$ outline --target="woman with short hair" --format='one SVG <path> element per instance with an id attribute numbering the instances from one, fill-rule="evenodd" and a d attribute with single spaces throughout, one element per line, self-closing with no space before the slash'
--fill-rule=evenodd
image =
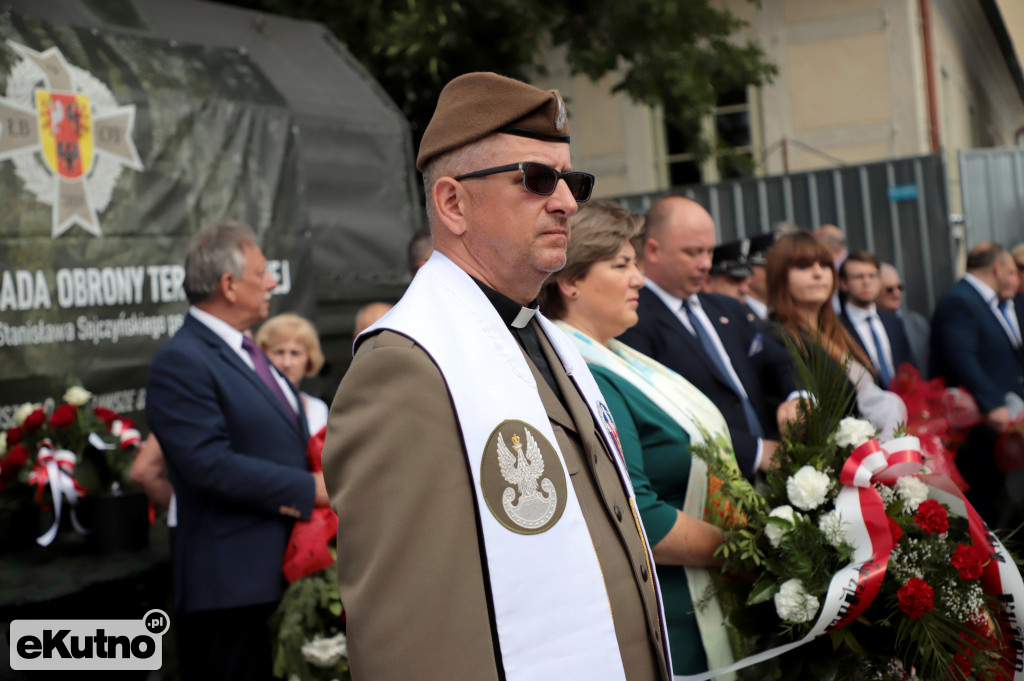
<path id="1" fill-rule="evenodd" d="M 638 293 L 644 282 L 631 241 L 642 229 L 643 219 L 610 202 L 592 202 L 582 207 L 572 220 L 572 233 L 565 267 L 549 279 L 541 293 L 541 310 L 558 324 L 577 345 L 595 377 L 614 420 L 621 449 L 636 495 L 638 511 L 652 549 L 662 591 L 673 667 L 676 674 L 693 674 L 730 664 L 732 657 L 717 599 L 707 596 L 711 585 L 707 567 L 715 564 L 714 552 L 722 542 L 722 530 L 705 521 L 708 495 L 707 465 L 689 452 L 691 444 L 707 445 L 735 466 L 733 449 L 724 418 L 713 403 L 680 375 L 614 339 L 637 322 Z"/>
<path id="2" fill-rule="evenodd" d="M 260 328 L 255 338 L 256 342 L 275 366 L 298 391 L 311 436 L 315 434 L 326 425 L 329 409 L 325 402 L 298 389 L 303 378 L 315 376 L 319 373 L 325 361 L 316 329 L 310 321 L 296 314 L 284 313 L 270 318 Z"/>

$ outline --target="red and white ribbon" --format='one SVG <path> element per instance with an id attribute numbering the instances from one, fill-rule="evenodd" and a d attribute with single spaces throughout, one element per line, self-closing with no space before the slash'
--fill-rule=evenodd
<path id="1" fill-rule="evenodd" d="M 70 513 L 72 525 L 77 532 L 87 535 L 87 531 L 78 521 L 74 507 L 78 499 L 85 495 L 85 489 L 74 479 L 73 474 L 77 458 L 74 453 L 64 449 L 54 450 L 52 441 L 46 439 L 39 443 L 37 464 L 29 474 L 29 484 L 37 485 L 36 502 L 41 504 L 43 488 L 49 486 L 54 507 L 54 520 L 50 528 L 36 540 L 38 544 L 45 547 L 52 543 L 58 531 L 64 499 L 72 509 Z"/>
<path id="2" fill-rule="evenodd" d="M 697 675 L 675 676 L 673 681 L 704 681 L 766 661 L 799 647 L 817 637 L 845 627 L 863 613 L 877 595 L 883 582 L 889 558 L 894 546 L 883 501 L 873 485 L 877 482 L 892 485 L 901 477 L 921 472 L 923 458 L 917 437 L 901 437 L 881 445 L 873 439 L 854 449 L 841 471 L 839 478 L 844 487 L 836 497 L 835 507 L 841 517 L 846 541 L 854 547 L 854 560 L 833 576 L 817 621 L 805 638 L 744 658 L 729 666 Z M 1001 600 L 1006 611 L 1000 620 L 1007 648 L 1013 657 L 1006 672 L 1012 672 L 1014 681 L 1024 681 L 1024 611 L 1024 581 L 1012 558 L 951 480 L 943 476 L 921 476 L 929 486 L 929 496 L 947 506 L 952 513 L 968 518 L 973 544 L 988 547 L 992 559 L 986 567 L 982 579 L 983 590 Z"/>

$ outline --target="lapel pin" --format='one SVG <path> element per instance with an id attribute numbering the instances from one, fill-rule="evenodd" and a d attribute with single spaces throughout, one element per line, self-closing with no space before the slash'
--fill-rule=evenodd
<path id="1" fill-rule="evenodd" d="M 729 319 L 725 316 L 721 316 L 719 319 L 719 322 L 724 325 L 726 325 L 729 323 Z"/>

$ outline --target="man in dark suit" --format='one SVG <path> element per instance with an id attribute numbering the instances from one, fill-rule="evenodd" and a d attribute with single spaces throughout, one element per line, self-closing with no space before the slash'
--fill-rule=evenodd
<path id="1" fill-rule="evenodd" d="M 184 290 L 192 306 L 181 329 L 154 355 L 147 382 L 147 418 L 162 446 L 178 504 L 178 527 L 173 559 L 180 674 L 183 679 L 272 679 L 270 639 L 266 621 L 277 605 L 283 588 L 282 559 L 295 518 L 308 518 L 314 505 L 328 503 L 322 473 L 310 473 L 305 454 L 308 431 L 296 391 L 244 332 L 268 315 L 270 292 L 276 285 L 250 227 L 225 221 L 202 231 L 191 243 L 186 253 Z"/>
<path id="2" fill-rule="evenodd" d="M 967 261 L 967 273 L 938 302 L 932 320 L 931 345 L 932 375 L 944 378 L 948 386 L 962 386 L 973 396 L 985 418 L 985 423 L 973 429 L 955 462 L 969 485 L 968 498 L 987 522 L 995 526 L 1003 525 L 1005 509 L 1000 502 L 1003 476 L 996 467 L 993 454 L 997 437 L 1007 429 L 1010 421 L 1006 400 L 1008 393 L 1024 397 L 1024 355 L 1022 351 L 1019 323 L 1006 302 L 1012 302 L 1017 280 L 1014 260 L 1004 248 L 994 243 L 984 242 L 972 249 Z"/>
<path id="3" fill-rule="evenodd" d="M 877 309 L 876 301 L 881 291 L 880 263 L 874 255 L 866 251 L 857 251 L 847 256 L 839 270 L 840 289 L 846 294 L 840 317 L 842 322 L 853 338 L 865 351 L 873 364 L 877 381 L 882 388 L 886 388 L 902 362 L 917 367 L 903 324 L 894 314 Z"/>
<path id="4" fill-rule="evenodd" d="M 797 401 L 792 365 L 784 346 L 760 332 L 751 319 L 753 315 L 742 302 L 725 296 L 700 293 L 710 268 L 716 239 L 714 221 L 705 209 L 690 199 L 674 196 L 659 200 L 649 209 L 644 254 L 646 286 L 639 293 L 638 323 L 622 335 L 620 340 L 683 375 L 715 403 L 728 424 L 741 471 L 750 478 L 759 469 L 766 470 L 777 445 L 778 424 L 795 417 Z M 774 414 L 769 406 L 772 400 L 780 405 Z"/>
<path id="5" fill-rule="evenodd" d="M 902 323 L 917 367 L 923 378 L 930 378 L 930 323 L 923 315 L 913 310 L 903 307 L 903 296 L 904 286 L 900 273 L 892 264 L 882 262 L 880 266 L 881 291 L 875 302 L 878 309 L 896 315 Z"/>

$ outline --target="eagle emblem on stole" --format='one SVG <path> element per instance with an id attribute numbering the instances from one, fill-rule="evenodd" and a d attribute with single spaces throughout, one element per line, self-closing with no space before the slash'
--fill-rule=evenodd
<path id="1" fill-rule="evenodd" d="M 497 446 L 498 463 L 503 478 L 511 485 L 515 485 L 517 489 L 507 487 L 502 494 L 502 505 L 509 518 L 525 529 L 535 529 L 544 525 L 554 514 L 558 504 L 557 493 L 554 485 L 549 478 L 540 479 L 544 471 L 544 460 L 539 446 L 527 427 L 525 431 L 526 443 L 525 452 L 519 435 L 514 433 L 511 439 L 513 452 L 506 444 L 502 435 L 498 433 Z"/>

